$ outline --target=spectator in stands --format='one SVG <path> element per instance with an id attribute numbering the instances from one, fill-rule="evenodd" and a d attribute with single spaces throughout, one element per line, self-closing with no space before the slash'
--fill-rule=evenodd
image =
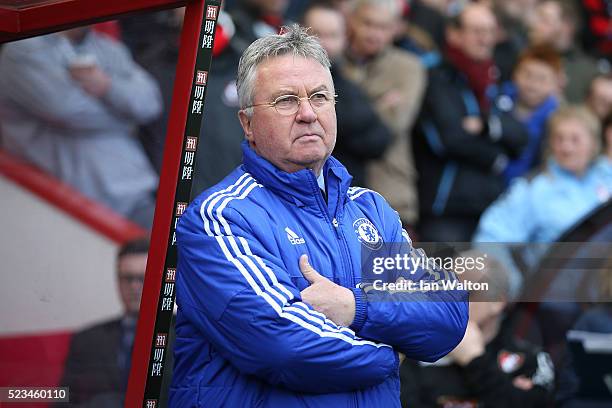
<path id="1" fill-rule="evenodd" d="M 129 48 L 135 61 L 150 73 L 159 85 L 163 102 L 163 110 L 156 120 L 140 126 L 139 131 L 139 138 L 148 156 L 157 172 L 161 171 L 163 152 L 166 136 L 167 123 L 171 106 L 176 66 L 178 59 L 180 35 L 184 13 L 184 8 L 167 10 L 125 17 L 119 21 L 122 35 L 122 40 Z M 148 35 L 143 35 L 144 31 Z"/>
<path id="2" fill-rule="evenodd" d="M 425 70 L 417 57 L 392 45 L 394 33 L 402 12 L 396 0 L 355 0 L 349 17 L 349 43 L 346 53 L 346 62 L 343 66 L 343 73 L 346 77 L 359 85 L 366 93 L 384 122 L 392 131 L 393 141 L 386 153 L 380 160 L 373 161 L 368 165 L 367 174 L 368 186 L 383 195 L 394 209 L 398 211 L 405 226 L 414 226 L 418 216 L 418 203 L 416 187 L 416 176 L 410 143 L 410 131 L 420 107 L 426 82 Z"/>
<path id="3" fill-rule="evenodd" d="M 335 8 L 339 10 L 347 19 L 349 15 L 350 15 L 352 7 L 351 2 L 352 4 L 352 0 L 331 0 L 331 1 Z"/>
<path id="4" fill-rule="evenodd" d="M 283 15 L 290 1 L 286 0 L 236 0 L 235 6 L 231 8 L 230 13 L 236 29 L 234 41 L 238 44 L 240 53 L 250 45 L 254 40 L 270 34 L 277 34 L 282 26 L 287 23 Z"/>
<path id="5" fill-rule="evenodd" d="M 136 126 L 155 119 L 161 110 L 161 101 L 158 87 L 152 78 L 135 63 L 124 46 L 84 27 L 7 44 L 0 56 L 0 103 L 3 144 L 8 151 L 24 158 L 78 189 L 86 195 L 105 204 L 119 213 L 145 227 L 150 227 L 153 217 L 157 176 L 135 135 Z"/>
<path id="6" fill-rule="evenodd" d="M 484 3 L 489 3 L 497 17 L 506 20 L 509 24 L 503 27 L 511 31 L 510 35 L 524 48 L 527 44 L 528 40 L 528 29 L 527 24 L 532 15 L 539 0 L 479 0 Z M 500 20 L 498 23 L 503 24 Z"/>
<path id="7" fill-rule="evenodd" d="M 504 173 L 507 184 L 516 177 L 524 175 L 539 165 L 542 153 L 541 147 L 545 134 L 545 128 L 550 115 L 557 110 L 562 91 L 563 73 L 562 61 L 558 53 L 551 47 L 546 45 L 532 47 L 525 50 L 520 57 L 513 74 L 514 82 L 505 85 L 496 100 L 495 108 L 501 111 L 511 111 L 524 125 L 528 132 L 529 140 L 526 147 L 518 158 L 510 161 Z"/>
<path id="8" fill-rule="evenodd" d="M 119 296 L 124 309 L 122 316 L 95 325 L 75 333 L 72 337 L 63 375 L 60 385 L 69 387 L 70 399 L 70 406 L 98 407 L 103 408 L 123 407 L 123 399 L 131 366 L 131 355 L 145 274 L 149 242 L 145 238 L 127 242 L 120 250 L 117 259 L 117 276 Z M 58 407 L 67 406 L 60 403 Z"/>
<path id="9" fill-rule="evenodd" d="M 498 22 L 498 27 L 497 40 L 494 53 L 494 60 L 500 72 L 500 81 L 506 81 L 511 80 L 512 74 L 520 53 L 525 48 L 528 42 L 526 26 L 527 17 L 534 6 L 537 0 L 489 0 L 495 15 Z"/>
<path id="10" fill-rule="evenodd" d="M 428 88 L 414 138 L 415 157 L 419 175 L 420 231 L 422 241 L 469 241 L 477 224 L 481 212 L 504 190 L 503 174 L 510 159 L 519 155 L 527 139 L 525 128 L 508 112 L 492 112 L 487 92 L 495 83 L 496 79 L 493 52 L 495 43 L 496 21 L 491 9 L 484 5 L 473 3 L 466 6 L 458 16 L 450 20 L 447 35 L 448 44 L 444 61 L 429 73 Z"/>
<path id="11" fill-rule="evenodd" d="M 551 117 L 549 124 L 549 150 L 545 169 L 531 179 L 518 179 L 513 183 L 508 192 L 489 207 L 481 218 L 475 240 L 481 242 L 552 242 L 577 221 L 591 210 L 609 199 L 612 194 L 612 167 L 609 162 L 600 159 L 600 125 L 596 117 L 585 108 L 577 107 L 566 107 L 561 109 Z"/>
<path id="12" fill-rule="evenodd" d="M 441 30 L 443 38 L 443 33 L 445 21 L 444 15 L 416 1 L 410 3 L 404 2 L 404 10 L 402 14 L 402 19 L 395 35 L 395 45 L 409 52 L 418 56 L 423 66 L 428 69 L 438 64 L 441 58 L 440 51 L 440 46 L 434 34 Z"/>
<path id="13" fill-rule="evenodd" d="M 491 205 L 482 215 L 473 241 L 480 243 L 548 243 L 556 241 L 561 235 L 592 210 L 612 197 L 612 164 L 599 156 L 601 142 L 600 124 L 596 117 L 584 107 L 571 107 L 560 108 L 548 122 L 548 136 L 543 169 L 532 177 L 515 179 L 506 193 Z M 495 246 L 496 255 L 511 271 L 511 289 L 513 296 L 520 294 L 524 275 L 536 266 L 547 247 L 543 245 L 534 245 L 525 248 L 520 254 L 525 264 L 518 267 L 506 246 Z"/>
<path id="14" fill-rule="evenodd" d="M 413 25 L 419 28 L 429 35 L 431 39 L 436 45 L 438 49 L 443 49 L 445 45 L 445 20 L 451 10 L 451 5 L 455 2 L 452 0 L 412 0 L 409 4 L 408 20 Z"/>
<path id="15" fill-rule="evenodd" d="M 608 74 L 599 74 L 593 78 L 590 84 L 588 93 L 586 99 L 586 106 L 601 120 L 603 120 L 612 113 L 612 75 Z"/>
<path id="16" fill-rule="evenodd" d="M 303 26 L 311 28 L 313 33 L 318 37 L 323 47 L 327 52 L 332 63 L 331 72 L 339 102 L 336 106 L 337 126 L 337 138 L 334 150 L 334 156 L 343 163 L 353 178 L 353 185 L 360 186 L 366 185 L 366 165 L 369 160 L 381 157 L 392 140 L 392 135 L 372 107 L 366 94 L 355 84 L 345 79 L 342 73 L 343 54 L 346 44 L 345 20 L 341 12 L 328 2 L 312 2 L 307 8 L 303 17 Z"/>
<path id="17" fill-rule="evenodd" d="M 536 7 L 535 12 L 529 24 L 529 37 L 532 44 L 538 44 L 547 43 L 553 46 L 563 57 L 567 83 L 565 87 L 565 98 L 572 104 L 582 103 L 587 92 L 590 81 L 598 73 L 597 62 L 586 54 L 575 41 L 575 35 L 578 28 L 579 14 L 572 0 L 542 0 Z"/>
<path id="18" fill-rule="evenodd" d="M 487 291 L 470 291 L 468 327 L 462 341 L 450 354 L 430 365 L 406 360 L 400 368 L 402 402 L 404 407 L 416 408 L 429 407 L 524 407 L 544 408 L 551 399 L 554 382 L 554 369 L 550 356 L 534 345 L 523 340 L 519 341 L 500 328 L 509 295 L 509 290 L 507 270 L 493 258 L 476 251 L 469 251 L 459 255 L 465 259 L 474 259 L 473 266 L 460 275 L 462 281 L 483 282 L 490 284 Z M 484 268 L 477 268 L 479 257 Z"/>

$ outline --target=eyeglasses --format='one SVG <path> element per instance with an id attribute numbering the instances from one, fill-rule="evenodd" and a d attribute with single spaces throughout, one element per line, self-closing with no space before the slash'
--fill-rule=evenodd
<path id="1" fill-rule="evenodd" d="M 327 91 L 318 91 L 307 97 L 299 97 L 296 95 L 284 95 L 277 97 L 273 102 L 250 105 L 244 108 L 245 109 L 258 106 L 264 106 L 273 107 L 281 115 L 286 116 L 296 114 L 300 107 L 302 100 L 307 99 L 314 110 L 319 110 L 335 104 L 337 95 Z"/>
<path id="2" fill-rule="evenodd" d="M 129 284 L 136 283 L 141 285 L 144 281 L 144 276 L 123 275 L 122 275 L 119 275 L 119 280 L 124 283 Z"/>

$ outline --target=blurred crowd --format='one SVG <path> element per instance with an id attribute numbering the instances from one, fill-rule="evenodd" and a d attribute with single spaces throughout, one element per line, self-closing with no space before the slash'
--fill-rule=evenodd
<path id="1" fill-rule="evenodd" d="M 607 0 L 291 0 L 226 0 L 218 22 L 193 185 L 192 197 L 219 181 L 241 162 L 243 133 L 237 119 L 239 105 L 235 80 L 240 55 L 251 42 L 295 21 L 312 29 L 330 56 L 337 97 L 338 138 L 334 154 L 350 170 L 354 184 L 380 192 L 397 212 L 415 242 L 496 242 L 553 243 L 595 209 L 608 204 L 612 191 L 612 2 Z M 0 48 L 0 148 L 32 163 L 146 228 L 151 228 L 184 9 L 128 17 L 114 22 L 74 29 L 6 44 Z M 499 263 L 490 267 L 505 276 L 504 302 L 474 303 L 466 339 L 449 357 L 433 365 L 405 362 L 402 372 L 402 402 L 408 406 L 537 406 L 574 404 L 580 397 L 579 375 L 573 369 L 567 351 L 551 360 L 540 345 L 516 341 L 503 323 L 525 286 L 524 277 L 509 257 L 499 253 Z M 596 307 L 594 331 L 612 333 L 612 308 L 601 304 Z M 572 380 L 573 388 L 560 390 L 557 373 Z M 585 320 L 577 314 L 566 329 Z"/>

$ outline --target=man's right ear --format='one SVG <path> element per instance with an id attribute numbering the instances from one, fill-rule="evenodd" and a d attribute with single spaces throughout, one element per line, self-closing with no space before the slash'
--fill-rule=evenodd
<path id="1" fill-rule="evenodd" d="M 244 132 L 246 139 L 250 142 L 252 138 L 251 125 L 251 120 L 252 118 L 248 115 L 247 114 L 245 110 L 240 110 L 238 113 L 239 120 Z"/>

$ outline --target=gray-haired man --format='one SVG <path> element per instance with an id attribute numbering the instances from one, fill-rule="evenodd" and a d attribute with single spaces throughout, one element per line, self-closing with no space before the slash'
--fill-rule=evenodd
<path id="1" fill-rule="evenodd" d="M 174 407 L 328 407 L 333 406 L 400 407 L 398 367 L 401 353 L 418 360 L 434 361 L 452 350 L 462 337 L 467 323 L 467 305 L 465 292 L 435 293 L 404 297 L 376 290 L 361 290 L 360 251 L 383 248 L 383 243 L 396 242 L 409 252 L 411 246 L 397 215 L 379 194 L 360 188 L 349 188 L 351 178 L 344 167 L 330 155 L 336 139 L 335 94 L 327 57 L 317 40 L 295 25 L 284 33 L 256 40 L 245 52 L 240 62 L 237 85 L 242 109 L 239 116 L 246 135 L 243 164 L 221 182 L 196 198 L 181 218 L 177 230 L 179 258 L 177 278 L 177 302 L 179 306 L 176 325 L 175 368 L 169 404 Z M 430 275 L 419 270 L 411 278 L 418 280 Z"/>

